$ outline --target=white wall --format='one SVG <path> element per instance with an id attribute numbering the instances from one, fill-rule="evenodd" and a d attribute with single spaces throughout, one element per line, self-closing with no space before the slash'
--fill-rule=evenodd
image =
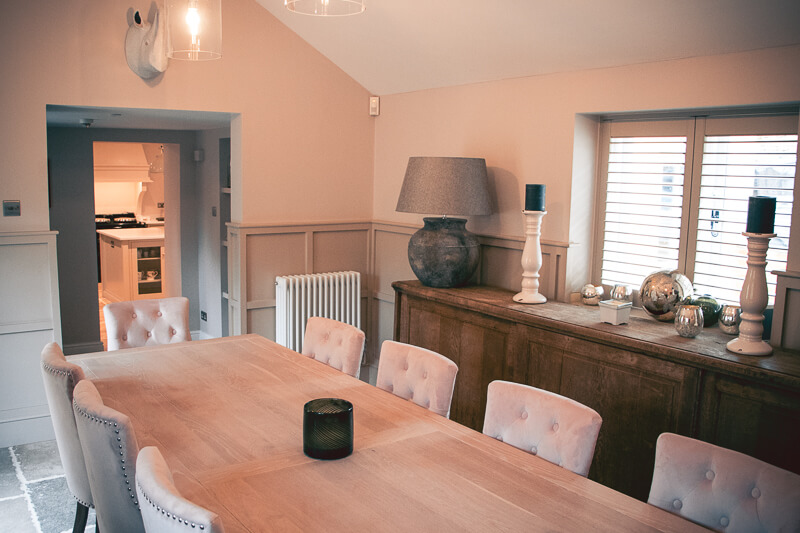
<path id="1" fill-rule="evenodd" d="M 379 220 L 420 224 L 422 215 L 394 212 L 409 155 L 485 157 L 496 190 L 498 211 L 490 216 L 471 217 L 468 227 L 477 234 L 522 236 L 524 227 L 521 213 L 526 182 L 547 184 L 547 213 L 542 225 L 542 240 L 569 244 L 571 256 L 577 252 L 576 261 L 585 264 L 592 243 L 590 230 L 594 180 L 593 161 L 595 157 L 591 115 L 618 112 L 753 105 L 800 101 L 800 45 L 734 54 L 540 76 L 432 90 L 382 97 L 381 114 L 376 123 L 374 217 Z M 588 281 L 588 266 L 570 270 L 569 286 L 574 288 Z"/>
<path id="2" fill-rule="evenodd" d="M 0 231 L 48 229 L 46 137 L 45 108 L 46 104 L 135 108 L 197 110 L 242 113 L 234 143 L 240 143 L 239 188 L 233 193 L 237 220 L 331 220 L 371 216 L 373 122 L 367 113 L 368 92 L 279 22 L 253 0 L 226 0 L 223 4 L 223 59 L 200 63 L 171 61 L 168 70 L 156 80 L 143 81 L 128 68 L 123 50 L 131 3 L 120 0 L 89 2 L 82 0 L 39 0 L 35 2 L 9 2 L 4 5 L 4 18 L 15 21 L 0 34 L 0 45 L 6 52 L 0 58 L 0 70 L 5 80 L 0 84 L 1 116 L 9 132 L 0 148 L 0 160 L 4 161 L 0 198 L 22 200 L 22 217 L 0 217 Z"/>

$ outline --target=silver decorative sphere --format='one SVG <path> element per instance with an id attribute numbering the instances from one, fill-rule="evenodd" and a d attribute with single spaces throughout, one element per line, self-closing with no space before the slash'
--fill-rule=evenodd
<path id="1" fill-rule="evenodd" d="M 589 284 L 585 284 L 581 290 L 581 294 L 582 300 L 585 305 L 598 305 L 602 298 L 604 294 L 604 289 L 602 285 L 596 286 Z"/>
<path id="2" fill-rule="evenodd" d="M 640 296 L 644 310 L 657 320 L 666 322 L 674 320 L 676 309 L 684 298 L 692 295 L 693 289 L 691 281 L 684 275 L 677 271 L 664 270 L 653 273 L 646 277 L 640 288 Z"/>

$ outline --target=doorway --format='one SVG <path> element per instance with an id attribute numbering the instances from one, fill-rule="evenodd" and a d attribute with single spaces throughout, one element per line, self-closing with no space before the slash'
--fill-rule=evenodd
<path id="1" fill-rule="evenodd" d="M 202 155 L 202 140 L 207 128 L 215 127 L 229 137 L 231 115 L 200 113 L 202 117 L 214 119 L 205 121 L 184 119 L 176 129 L 146 129 L 147 123 L 163 127 L 168 123 L 176 125 L 174 112 L 163 112 L 171 122 L 151 111 L 124 110 L 48 106 L 48 156 L 51 229 L 59 232 L 57 239 L 58 271 L 64 350 L 68 354 L 103 350 L 100 328 L 100 294 L 98 290 L 97 240 L 95 223 L 94 158 L 94 142 L 153 143 L 165 146 L 164 163 L 176 165 L 178 179 L 164 179 L 164 241 L 166 252 L 163 275 L 170 294 L 188 296 L 192 310 L 190 325 L 193 331 L 200 331 L 200 279 L 203 266 L 198 258 L 201 250 L 219 250 L 219 244 L 201 242 L 201 227 L 211 210 L 206 204 L 204 191 L 207 187 L 203 162 L 197 160 L 198 149 Z M 140 128 L 102 127 L 102 120 L 96 119 L 91 128 L 81 126 L 77 117 L 92 113 L 97 117 L 112 117 L 111 111 L 124 115 L 129 112 L 137 118 L 129 118 L 124 125 L 136 125 Z M 219 192 L 219 175 L 215 173 L 214 191 Z M 221 283 L 205 276 L 204 283 Z M 196 125 L 204 129 L 185 129 L 190 125 Z M 167 148 L 171 145 L 175 147 L 171 155 Z"/>
<path id="2" fill-rule="evenodd" d="M 126 142 L 93 141 L 94 188 L 94 206 L 97 244 L 99 323 L 100 341 L 107 347 L 103 309 L 108 302 L 159 298 L 177 295 L 172 293 L 172 287 L 180 287 L 180 280 L 174 278 L 181 270 L 165 270 L 167 256 L 174 256 L 166 238 L 169 220 L 179 218 L 176 183 L 180 182 L 180 146 L 175 144 Z"/>

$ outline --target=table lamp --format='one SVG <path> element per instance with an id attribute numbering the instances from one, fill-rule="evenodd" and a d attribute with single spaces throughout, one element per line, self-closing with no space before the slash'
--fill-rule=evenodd
<path id="1" fill-rule="evenodd" d="M 409 263 L 415 275 L 426 286 L 444 288 L 461 286 L 468 282 L 479 265 L 480 251 L 478 238 L 466 229 L 466 219 L 449 217 L 448 215 L 487 215 L 492 213 L 485 159 L 479 158 L 438 157 L 410 157 L 396 208 L 400 212 L 441 214 L 441 217 L 423 217 L 424 226 L 411 237 L 408 247 Z"/>

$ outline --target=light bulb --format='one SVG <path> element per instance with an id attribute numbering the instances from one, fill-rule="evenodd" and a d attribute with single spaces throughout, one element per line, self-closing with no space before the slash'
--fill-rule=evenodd
<path id="1" fill-rule="evenodd" d="M 199 34 L 200 22 L 200 16 L 197 8 L 195 2 L 191 2 L 189 8 L 188 8 L 185 20 L 188 26 L 193 39 Z"/>

